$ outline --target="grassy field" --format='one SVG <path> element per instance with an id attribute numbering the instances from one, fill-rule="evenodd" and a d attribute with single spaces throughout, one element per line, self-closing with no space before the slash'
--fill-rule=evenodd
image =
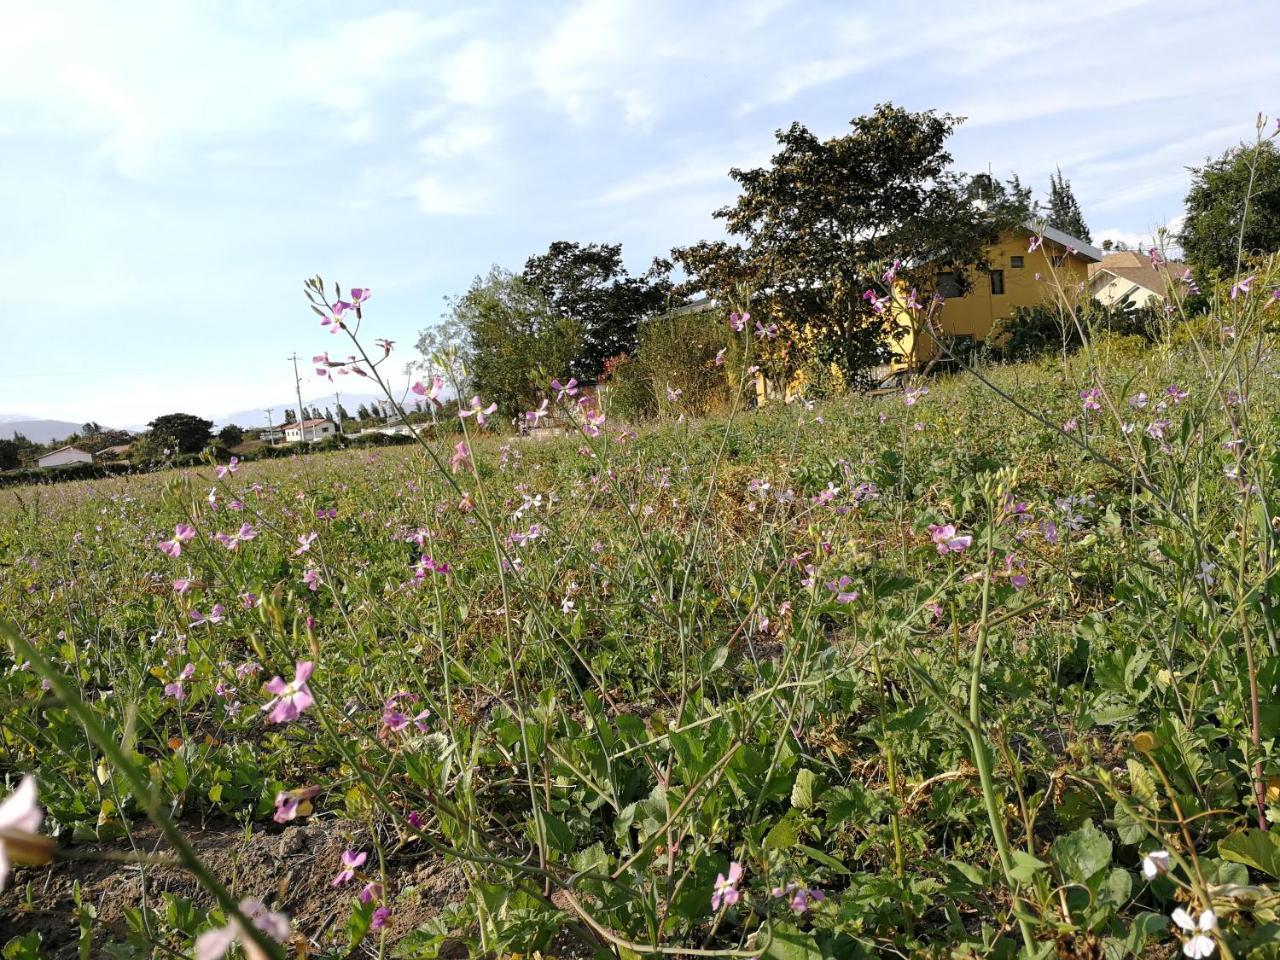
<path id="1" fill-rule="evenodd" d="M 864 956 L 1131 956 L 1276 954 L 1280 844 L 1266 828 L 1280 812 L 1276 477 L 1280 469 L 1277 368 L 1263 324 L 1276 311 L 1262 289 L 1155 346 L 1101 340 L 1074 357 L 935 380 L 904 394 L 747 410 L 719 419 L 676 422 L 541 443 L 471 434 L 468 445 L 360 451 L 47 487 L 0 491 L 0 695 L 7 790 L 31 773 L 56 850 L 0 838 L 12 858 L 54 862 L 13 869 L 0 902 L 6 957 L 173 954 L 238 934 L 252 956 L 291 938 L 315 955 L 767 956 L 787 960 Z"/>

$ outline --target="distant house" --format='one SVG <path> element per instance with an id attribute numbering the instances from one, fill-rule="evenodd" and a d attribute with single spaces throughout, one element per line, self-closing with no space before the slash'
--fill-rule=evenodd
<path id="1" fill-rule="evenodd" d="M 262 430 L 259 435 L 260 441 L 271 443 L 285 439 L 284 429 L 280 427 L 270 427 Z"/>
<path id="2" fill-rule="evenodd" d="M 106 447 L 98 451 L 94 454 L 95 458 L 101 461 L 112 461 L 125 459 L 127 454 L 130 449 L 131 444 L 120 444 Z"/>
<path id="3" fill-rule="evenodd" d="M 1088 270 L 1088 291 L 1091 296 L 1106 305 L 1141 307 L 1164 302 L 1168 294 L 1168 279 L 1180 277 L 1187 269 L 1185 264 L 1171 261 L 1159 268 L 1152 266 L 1149 255 L 1133 251 L 1105 253 L 1100 262 L 1090 264 Z"/>
<path id="4" fill-rule="evenodd" d="M 68 445 L 37 458 L 37 465 L 41 468 L 47 468 L 76 463 L 92 463 L 94 458 L 92 453 L 79 448 L 73 445 Z"/>
<path id="5" fill-rule="evenodd" d="M 323 419 L 309 419 L 298 423 L 286 425 L 284 429 L 285 438 L 289 443 L 302 442 L 317 442 L 337 434 L 337 428 L 332 420 Z"/>
<path id="6" fill-rule="evenodd" d="M 1090 265 L 1095 265 L 1104 258 L 1101 250 L 1053 227 L 1029 222 L 1006 232 L 984 251 L 989 265 L 985 272 L 973 271 L 967 289 L 954 271 L 939 271 L 936 275 L 936 289 L 943 302 L 932 321 L 936 330 L 952 341 L 951 349 L 961 356 L 967 347 L 984 341 L 998 321 L 1010 318 L 1014 307 L 1030 307 L 1052 300 L 1058 285 L 1065 291 L 1073 291 L 1086 281 Z M 938 345 L 930 331 L 916 329 L 916 316 L 898 307 L 895 318 L 908 333 L 895 347 L 895 368 L 916 369 L 939 355 Z M 1057 286 L 1050 278 L 1051 272 L 1057 275 Z M 1040 237 L 1032 249 L 1031 238 Z"/>

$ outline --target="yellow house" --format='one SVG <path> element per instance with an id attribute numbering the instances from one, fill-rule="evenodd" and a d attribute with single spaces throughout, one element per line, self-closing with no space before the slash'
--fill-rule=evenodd
<path id="1" fill-rule="evenodd" d="M 907 331 L 895 347 L 894 369 L 918 369 L 939 355 L 936 334 L 949 342 L 950 351 L 959 357 L 988 337 L 996 321 L 1009 318 L 1015 306 L 1030 307 L 1043 302 L 1056 302 L 1060 295 L 1072 300 L 1083 297 L 1087 282 L 1089 264 L 1101 261 L 1103 252 L 1083 241 L 1047 225 L 1028 223 L 1003 235 L 999 241 L 985 249 L 990 271 L 969 270 L 969 289 L 963 294 L 955 272 L 943 271 L 936 275 L 936 291 L 942 302 L 929 312 L 927 302 L 920 314 L 930 313 L 929 330 L 918 329 L 916 316 L 899 303 L 894 310 L 894 320 Z M 900 291 L 899 299 L 905 300 L 906 291 Z"/>

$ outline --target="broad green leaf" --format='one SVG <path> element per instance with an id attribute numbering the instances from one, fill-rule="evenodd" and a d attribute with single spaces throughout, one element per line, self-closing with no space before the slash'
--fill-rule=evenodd
<path id="1" fill-rule="evenodd" d="M 801 851 L 812 860 L 825 866 L 842 875 L 847 875 L 851 872 L 844 864 L 834 857 L 822 851 L 804 844 L 798 844 L 797 849 Z"/>
<path id="2" fill-rule="evenodd" d="M 1224 858 L 1259 870 L 1274 878 L 1280 879 L 1280 839 L 1271 833 L 1253 828 L 1247 828 L 1218 841 L 1218 852 Z"/>
<path id="3" fill-rule="evenodd" d="M 1013 850 L 1012 855 L 1014 866 L 1009 875 L 1017 882 L 1029 882 L 1037 872 L 1048 868 L 1048 864 L 1021 850 Z"/>
<path id="4" fill-rule="evenodd" d="M 797 773 L 791 794 L 791 803 L 793 807 L 804 810 L 810 809 L 813 805 L 814 800 L 813 795 L 816 776 L 812 770 L 802 769 Z"/>
<path id="5" fill-rule="evenodd" d="M 1112 841 L 1095 827 L 1091 820 L 1086 820 L 1083 826 L 1071 833 L 1056 840 L 1050 850 L 1050 856 L 1068 882 L 1084 883 L 1110 864 L 1112 855 Z"/>

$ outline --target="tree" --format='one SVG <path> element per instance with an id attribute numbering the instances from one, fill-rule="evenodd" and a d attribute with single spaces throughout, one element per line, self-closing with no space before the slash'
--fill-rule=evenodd
<path id="1" fill-rule="evenodd" d="M 183 413 L 175 413 L 158 417 L 148 424 L 151 432 L 150 436 L 153 443 L 173 453 L 198 453 L 210 442 L 212 422 L 199 417 Z"/>
<path id="2" fill-rule="evenodd" d="M 1184 204 L 1186 216 L 1179 238 L 1186 260 L 1202 274 L 1226 277 L 1236 273 L 1238 246 L 1245 256 L 1265 254 L 1280 250 L 1280 152 L 1273 141 L 1267 139 L 1256 146 L 1243 144 L 1192 170 L 1192 184 Z M 1248 204 L 1247 220 L 1245 216 L 1246 199 Z"/>
<path id="3" fill-rule="evenodd" d="M 466 366 L 471 376 L 471 389 L 486 402 L 494 401 L 508 418 L 535 404 L 535 399 L 545 393 L 550 377 L 565 376 L 575 358 L 581 356 L 583 341 L 580 324 L 571 317 L 556 314 L 538 290 L 511 273 L 495 266 L 486 277 L 477 277 L 468 292 L 452 302 L 452 317 L 466 333 Z"/>
<path id="4" fill-rule="evenodd" d="M 963 286 L 971 284 L 971 270 L 987 267 L 984 248 L 998 238 L 1002 230 L 1027 218 L 1030 194 L 1015 179 L 1006 185 L 987 175 L 968 177 L 952 170 L 945 142 L 962 119 L 932 111 L 916 113 L 884 103 L 871 114 L 851 120 L 852 133 L 822 141 L 799 123 L 776 133 L 779 149 L 768 168 L 729 171 L 741 190 L 737 202 L 714 213 L 737 242 L 707 241 L 672 252 L 690 278 L 686 290 L 700 289 L 731 305 L 745 307 L 766 324 L 777 324 L 782 333 L 761 358 L 770 372 L 787 382 L 801 366 L 835 364 L 849 386 L 869 385 L 871 369 L 888 358 L 886 323 L 863 296 L 868 289 L 879 289 L 879 275 L 891 261 L 902 260 L 901 278 L 928 294 L 940 267 L 954 271 Z"/>
<path id="5" fill-rule="evenodd" d="M 219 440 L 228 447 L 235 447 L 242 443 L 244 439 L 244 430 L 236 424 L 228 424 L 219 431 L 218 436 Z"/>
<path id="6" fill-rule="evenodd" d="M 86 437 L 91 437 L 101 433 L 103 429 L 100 424 L 94 421 L 84 423 L 80 432 Z"/>
<path id="7" fill-rule="evenodd" d="M 286 425 L 297 423 L 297 416 L 295 412 L 292 408 L 285 408 L 283 418 L 283 423 Z"/>
<path id="8" fill-rule="evenodd" d="M 364 403 L 361 403 L 358 408 L 357 415 L 359 421 L 367 421 L 372 418 L 368 409 Z"/>
<path id="9" fill-rule="evenodd" d="M 1049 225 L 1088 243 L 1092 243 L 1092 238 L 1070 184 L 1059 169 L 1051 176 L 1049 200 L 1049 209 L 1046 220 Z"/>
<path id="10" fill-rule="evenodd" d="M 583 345 L 568 369 L 572 376 L 596 382 L 608 358 L 635 351 L 638 322 L 669 305 L 672 297 L 671 261 L 655 258 L 647 272 L 640 276 L 631 276 L 623 264 L 621 244 L 581 244 L 565 241 L 551 243 L 547 253 L 530 257 L 519 277 L 522 281 L 540 292 L 552 314 L 579 326 Z"/>
<path id="11" fill-rule="evenodd" d="M 19 446 L 14 440 L 8 439 L 0 439 L 0 470 L 12 470 L 18 468 L 20 461 L 20 457 Z"/>
<path id="12" fill-rule="evenodd" d="M 326 407 L 323 412 L 323 418 L 331 421 L 333 420 L 333 416 L 330 408 Z"/>
<path id="13" fill-rule="evenodd" d="M 336 407 L 337 411 L 338 422 L 340 423 L 345 421 L 351 419 L 349 414 L 343 405 L 339 402 Z"/>

